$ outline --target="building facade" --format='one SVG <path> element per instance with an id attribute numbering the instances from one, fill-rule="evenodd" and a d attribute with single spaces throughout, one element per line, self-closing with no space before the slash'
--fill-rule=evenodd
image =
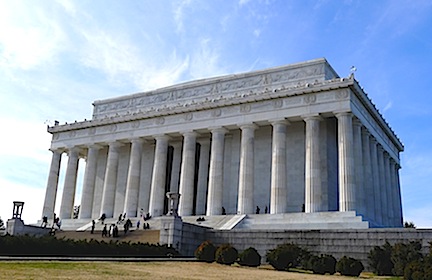
<path id="1" fill-rule="evenodd" d="M 93 119 L 73 123 L 48 127 L 48 132 L 52 134 L 51 150 L 53 154 L 42 215 L 51 218 L 54 212 L 62 154 L 68 154 L 66 171 L 59 216 L 63 219 L 71 219 L 74 205 L 80 204 L 79 220 L 97 218 L 104 214 L 109 218 L 125 212 L 128 217 L 136 217 L 143 213 L 150 213 L 154 218 L 168 212 L 166 192 L 180 192 L 179 212 L 180 216 L 235 214 L 252 214 L 259 210 L 271 214 L 303 212 L 354 211 L 375 227 L 402 227 L 402 213 L 399 178 L 401 143 L 353 76 L 341 79 L 324 58 L 300 63 L 253 72 L 193 81 L 156 90 L 109 99 L 94 101 Z M 74 201 L 77 184 L 77 172 L 80 157 L 86 159 L 81 202 Z"/>

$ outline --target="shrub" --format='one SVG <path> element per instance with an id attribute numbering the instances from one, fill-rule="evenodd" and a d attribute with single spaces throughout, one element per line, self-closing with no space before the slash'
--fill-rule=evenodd
<path id="1" fill-rule="evenodd" d="M 276 270 L 286 270 L 290 268 L 298 266 L 300 262 L 300 257 L 302 249 L 296 245 L 288 243 L 290 244 L 285 244 L 277 246 L 276 248 L 268 251 L 266 255 L 267 262 L 271 264 Z"/>
<path id="2" fill-rule="evenodd" d="M 261 256 L 254 247 L 249 247 L 240 254 L 239 253 L 239 258 L 238 263 L 243 266 L 256 267 L 260 266 L 261 262 Z"/>
<path id="3" fill-rule="evenodd" d="M 392 271 L 394 275 L 400 276 L 404 275 L 404 270 L 406 266 L 410 263 L 422 259 L 421 249 L 421 245 L 419 241 L 414 241 L 406 244 L 404 243 L 398 243 L 394 245 L 392 251 L 391 255 L 391 259 L 394 264 Z"/>
<path id="4" fill-rule="evenodd" d="M 195 251 L 195 257 L 199 260 L 204 261 L 210 263 L 214 261 L 215 259 L 215 253 L 216 249 L 214 245 L 209 241 L 204 241 Z"/>
<path id="5" fill-rule="evenodd" d="M 429 254 L 429 256 L 427 256 L 422 260 L 416 260 L 411 262 L 405 267 L 404 272 L 404 279 L 407 280 L 425 280 L 432 279 L 432 258 Z"/>
<path id="6" fill-rule="evenodd" d="M 393 275 L 392 272 L 394 265 L 391 259 L 392 249 L 392 247 L 387 241 L 383 246 L 379 247 L 380 246 L 376 246 L 369 252 L 368 257 L 369 263 L 374 273 L 381 276 L 384 275 Z"/>
<path id="7" fill-rule="evenodd" d="M 319 256 L 312 256 L 309 260 L 310 268 L 313 272 L 315 274 L 321 274 L 323 275 L 327 273 L 332 274 L 336 273 L 336 260 L 333 256 L 329 255 L 323 255 Z"/>
<path id="8" fill-rule="evenodd" d="M 337 262 L 336 266 L 336 270 L 342 275 L 350 276 L 354 276 L 358 277 L 360 274 L 364 269 L 364 267 L 362 263 L 358 260 L 344 256 Z"/>
<path id="9" fill-rule="evenodd" d="M 216 262 L 220 263 L 221 264 L 231 265 L 232 264 L 236 261 L 238 256 L 238 252 L 235 248 L 228 244 L 224 244 L 220 246 L 219 246 L 216 251 Z"/>

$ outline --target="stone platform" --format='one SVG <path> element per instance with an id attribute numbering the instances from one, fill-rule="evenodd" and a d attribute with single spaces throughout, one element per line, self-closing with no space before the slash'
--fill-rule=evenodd
<path id="1" fill-rule="evenodd" d="M 204 216 L 187 216 L 181 217 L 183 222 L 211 229 L 220 230 L 246 229 L 255 230 L 285 230 L 300 230 L 337 229 L 366 229 L 370 227 L 368 221 L 363 221 L 361 216 L 357 216 L 354 211 L 340 212 L 333 212 L 297 213 L 271 214 L 226 215 Z M 91 219 L 63 219 L 61 229 L 67 231 L 85 231 L 91 229 Z M 150 224 L 151 229 L 161 229 L 161 217 L 156 217 L 145 222 Z M 105 224 L 109 225 L 117 223 L 117 219 L 111 218 L 105 220 Z M 139 218 L 130 218 L 133 225 L 131 229 L 135 229 Z M 102 230 L 103 226 L 100 221 L 96 220 L 96 225 L 95 230 Z M 123 224 L 121 223 L 118 228 L 122 230 Z M 204 222 L 198 219 L 204 217 Z"/>

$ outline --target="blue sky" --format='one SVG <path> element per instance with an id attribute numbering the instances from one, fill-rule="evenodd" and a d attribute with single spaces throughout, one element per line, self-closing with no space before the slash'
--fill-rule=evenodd
<path id="1" fill-rule="evenodd" d="M 432 227 L 432 99 L 430 90 L 432 53 L 432 2 L 428 0 L 385 0 L 381 1 L 363 0 L 340 1 L 334 0 L 313 1 L 309 0 L 252 0 L 222 1 L 186 0 L 122 1 L 96 0 L 66 1 L 0 0 L 0 123 L 2 130 L 0 141 L 0 215 L 4 220 L 11 217 L 13 200 L 25 200 L 23 216 L 25 222 L 33 222 L 40 218 L 51 157 L 49 150 L 51 137 L 46 131 L 46 124 L 58 120 L 62 123 L 91 118 L 93 101 L 152 89 L 194 79 L 255 70 L 325 57 L 341 76 L 348 76 L 352 64 L 357 68 L 356 77 L 377 107 L 405 145 L 405 151 L 401 155 L 402 162 L 401 179 L 404 218 L 420 227 Z M 59 186 L 59 199 L 62 188 L 62 177 Z"/>

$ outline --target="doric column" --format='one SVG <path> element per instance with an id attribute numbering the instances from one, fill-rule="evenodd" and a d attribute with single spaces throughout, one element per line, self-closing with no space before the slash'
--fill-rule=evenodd
<path id="1" fill-rule="evenodd" d="M 365 200 L 365 209 L 366 215 L 370 220 L 374 220 L 375 208 L 375 201 L 373 183 L 372 163 L 371 159 L 370 144 L 370 134 L 365 127 L 362 131 L 363 162 L 364 180 L 364 190 L 366 199 Z"/>
<path id="2" fill-rule="evenodd" d="M 377 151 L 378 153 L 378 160 L 379 180 L 380 184 L 379 185 L 379 191 L 381 195 L 381 201 L 380 199 L 382 216 L 382 221 L 381 221 L 383 226 L 387 226 L 388 218 L 387 193 L 386 195 L 386 181 L 384 163 L 384 151 L 381 145 L 378 145 Z"/>
<path id="3" fill-rule="evenodd" d="M 278 120 L 271 123 L 273 127 L 272 146 L 272 156 L 271 179 L 271 192 L 270 213 L 272 214 L 285 213 L 287 206 L 287 195 L 286 172 L 286 144 L 287 122 L 286 120 Z"/>
<path id="4" fill-rule="evenodd" d="M 192 215 L 194 194 L 195 164 L 196 142 L 196 133 L 191 131 L 183 134 L 184 139 L 183 141 L 183 145 L 182 160 L 180 178 L 180 190 L 179 215 L 182 216 L 188 216 Z"/>
<path id="5" fill-rule="evenodd" d="M 82 194 L 81 199 L 81 204 L 79 214 L 79 219 L 87 219 L 91 218 L 92 214 L 92 210 L 94 197 L 94 191 L 96 175 L 97 163 L 99 153 L 100 145 L 92 145 L 88 147 L 86 165 L 85 172 L 84 176 Z"/>
<path id="6" fill-rule="evenodd" d="M 336 116 L 338 120 L 338 137 L 339 181 L 339 211 L 350 211 L 356 209 L 355 192 L 356 191 L 355 186 L 354 159 L 353 130 L 352 117 L 352 113 L 348 112 L 344 112 L 342 113 L 337 113 Z"/>
<path id="7" fill-rule="evenodd" d="M 166 135 L 159 135 L 155 136 L 156 142 L 155 155 L 153 171 L 151 188 L 150 203 L 150 211 L 149 211 L 152 216 L 162 216 L 164 209 L 165 192 L 166 176 L 167 155 L 168 149 L 168 143 L 169 137 Z"/>
<path id="8" fill-rule="evenodd" d="M 48 219 L 52 219 L 54 216 L 54 212 L 57 193 L 58 185 L 59 174 L 60 170 L 61 158 L 63 151 L 56 150 L 52 150 L 52 159 L 48 177 L 48 179 L 46 191 L 44 204 L 43 208 L 42 217 L 46 216 Z"/>
<path id="9" fill-rule="evenodd" d="M 109 218 L 113 217 L 116 185 L 117 183 L 118 164 L 119 158 L 119 151 L 122 144 L 118 142 L 109 143 L 109 148 L 108 152 L 107 165 L 105 173 L 105 177 L 103 190 L 101 210 L 101 215 L 104 214 Z"/>
<path id="10" fill-rule="evenodd" d="M 143 144 L 144 140 L 139 138 L 131 140 L 131 148 L 130 153 L 129 166 L 127 178 L 126 190 L 124 210 L 123 212 L 126 213 L 127 217 L 137 217 L 138 204 L 139 190 L 140 183 L 141 161 L 142 152 Z"/>
<path id="11" fill-rule="evenodd" d="M 319 145 L 320 141 L 319 137 L 320 133 L 320 122 L 322 119 L 318 114 L 313 116 L 307 116 L 303 118 L 306 124 L 305 149 L 305 213 L 318 212 L 321 210 L 321 201 L 322 186 L 320 173 L 321 163 L 321 159 Z"/>
<path id="12" fill-rule="evenodd" d="M 374 194 L 375 211 L 374 215 L 376 224 L 381 226 L 382 222 L 381 198 L 380 185 L 380 179 L 379 172 L 378 159 L 377 144 L 376 139 L 372 137 L 370 142 L 371 144 L 370 154 L 371 158 L 372 166 L 373 190 Z"/>
<path id="13" fill-rule="evenodd" d="M 196 203 L 196 215 L 205 215 L 206 211 L 206 198 L 208 182 L 209 167 L 210 145 L 210 139 L 201 139 L 198 141 L 200 145 L 200 150 L 199 162 L 198 173 L 197 192 Z"/>
<path id="14" fill-rule="evenodd" d="M 253 191 L 254 185 L 254 132 L 257 127 L 255 124 L 245 124 L 240 127 L 242 132 L 241 135 L 241 145 L 240 158 L 239 179 L 238 205 L 237 214 L 249 214 L 254 213 L 254 189 Z"/>
<path id="15" fill-rule="evenodd" d="M 400 180 L 399 173 L 400 165 L 396 163 L 395 168 L 395 174 L 394 172 L 395 180 L 396 195 L 395 210 L 395 218 L 396 222 L 395 226 L 398 227 L 402 227 L 403 225 L 402 205 L 401 199 Z"/>
<path id="16" fill-rule="evenodd" d="M 143 214 L 149 213 L 150 196 L 151 192 L 152 176 L 154 163 L 155 143 L 145 143 L 143 147 L 142 156 L 141 166 L 140 187 L 139 194 L 138 207 L 139 211 Z"/>
<path id="17" fill-rule="evenodd" d="M 211 141 L 211 149 L 209 171 L 208 190 L 206 216 L 219 215 L 222 213 L 223 184 L 223 169 L 224 153 L 225 133 L 228 131 L 222 127 L 211 129 L 212 138 Z"/>
<path id="18" fill-rule="evenodd" d="M 365 215 L 365 192 L 364 179 L 363 156 L 362 133 L 362 126 L 361 122 L 356 118 L 353 122 L 353 141 L 354 155 L 355 177 L 355 186 L 356 186 L 354 199 L 356 207 L 355 210 L 360 214 Z"/>
<path id="19" fill-rule="evenodd" d="M 60 219 L 71 219 L 73 211 L 75 195 L 77 176 L 79 156 L 79 149 L 74 147 L 74 148 L 69 149 L 68 154 L 69 157 L 66 172 L 65 178 L 62 198 L 60 210 Z"/>
<path id="20" fill-rule="evenodd" d="M 180 171 L 181 166 L 182 154 L 182 144 L 178 142 L 179 143 L 172 143 L 171 145 L 173 148 L 173 152 L 172 167 L 170 185 L 170 192 L 179 192 Z"/>
<path id="21" fill-rule="evenodd" d="M 393 191 L 392 181 L 390 173 L 390 167 L 391 169 L 390 162 L 390 158 L 389 154 L 385 152 L 384 155 L 384 164 L 386 183 L 385 190 L 387 201 L 387 212 L 388 214 L 386 226 L 393 226 L 394 220 L 393 196 Z"/>

